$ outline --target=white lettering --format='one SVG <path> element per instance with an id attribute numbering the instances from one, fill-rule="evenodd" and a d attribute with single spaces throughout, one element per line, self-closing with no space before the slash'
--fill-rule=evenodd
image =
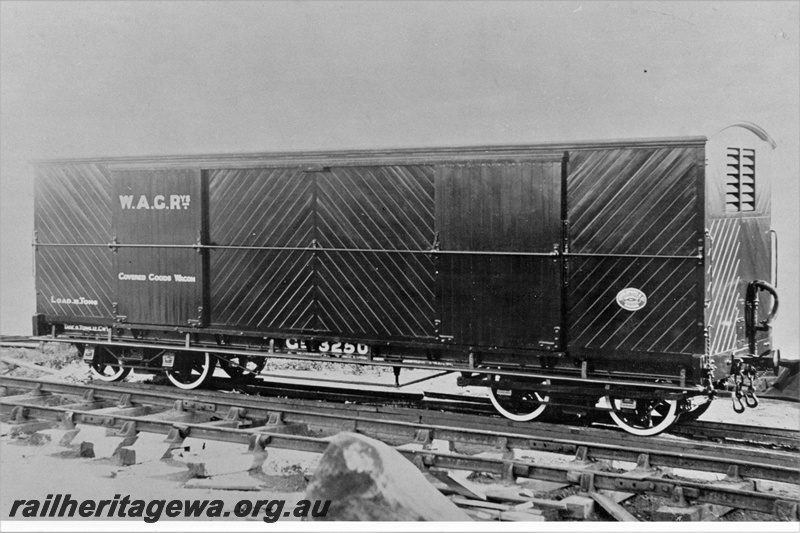
<path id="1" fill-rule="evenodd" d="M 192 282 L 192 283 L 196 282 L 196 277 L 194 276 L 186 276 L 178 274 L 174 274 L 174 278 L 176 282 Z"/>
<path id="2" fill-rule="evenodd" d="M 285 345 L 288 350 L 303 350 L 308 349 L 304 341 L 299 341 L 299 343 L 297 339 L 286 339 Z"/>
<path id="3" fill-rule="evenodd" d="M 79 331 L 107 332 L 107 327 L 96 326 L 74 325 L 64 324 L 64 330 Z"/>
<path id="4" fill-rule="evenodd" d="M 156 275 L 151 273 L 147 278 L 151 281 L 172 281 L 172 280 L 171 276 L 167 275 Z"/>
<path id="5" fill-rule="evenodd" d="M 145 195 L 141 195 L 136 205 L 133 204 L 134 195 L 119 195 L 120 205 L 122 209 L 153 209 L 160 210 L 167 209 L 174 210 L 187 209 L 190 207 L 191 195 L 169 195 L 169 204 L 167 204 L 165 195 L 158 194 L 154 196 L 151 203 Z"/>
<path id="6" fill-rule="evenodd" d="M 118 279 L 121 280 L 140 281 L 144 281 L 146 280 L 146 276 L 141 274 L 127 274 L 120 272 L 118 275 Z"/>
<path id="7" fill-rule="evenodd" d="M 51 304 L 52 303 L 64 305 L 73 305 L 71 304 L 80 305 L 98 305 L 98 301 L 84 297 L 72 298 L 56 298 L 51 295 L 50 300 Z"/>

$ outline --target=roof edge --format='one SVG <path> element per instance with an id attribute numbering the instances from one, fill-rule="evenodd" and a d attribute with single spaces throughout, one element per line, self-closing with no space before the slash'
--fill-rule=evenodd
<path id="1" fill-rule="evenodd" d="M 170 155 L 88 157 L 30 159 L 29 164 L 42 164 L 80 162 L 129 163 L 152 162 L 197 162 L 227 160 L 284 159 L 308 158 L 313 159 L 373 159 L 409 156 L 465 156 L 471 154 L 481 154 L 485 156 L 490 154 L 518 156 L 522 152 L 561 152 L 571 150 L 658 146 L 697 145 L 706 143 L 708 139 L 704 136 L 687 136 L 683 137 L 624 139 L 615 140 L 562 142 L 473 146 L 438 146 L 403 148 L 346 149 L 330 150 L 263 152 L 210 153 Z"/>
<path id="2" fill-rule="evenodd" d="M 777 144 L 771 136 L 761 127 L 754 123 L 747 121 L 739 121 L 725 127 L 718 131 L 717 134 L 728 129 L 736 127 L 740 127 L 749 131 L 755 135 L 763 141 L 767 142 L 773 150 L 777 147 Z"/>

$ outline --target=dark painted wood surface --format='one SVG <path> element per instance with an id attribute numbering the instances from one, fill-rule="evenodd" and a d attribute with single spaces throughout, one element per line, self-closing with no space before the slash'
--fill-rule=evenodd
<path id="1" fill-rule="evenodd" d="M 443 166 L 437 168 L 437 227 L 442 253 L 438 258 L 441 334 L 452 338 L 452 342 L 476 345 L 538 348 L 541 342 L 558 347 L 556 328 L 560 326 L 561 265 L 560 258 L 548 255 L 561 249 L 560 191 L 561 158 L 555 160 L 509 163 Z M 476 252 L 466 254 L 449 252 Z M 530 253 L 542 255 L 518 255 Z"/>
<path id="2" fill-rule="evenodd" d="M 149 170 L 112 172 L 113 195 L 111 199 L 113 234 L 119 244 L 188 246 L 204 241 L 203 228 L 203 196 L 199 170 Z M 203 254 L 191 248 L 137 247 L 120 246 L 113 254 L 112 274 L 116 279 L 117 316 L 125 316 L 125 321 L 133 324 L 189 325 L 190 321 L 204 319 L 204 283 Z M 128 278 L 130 276 L 144 276 L 145 280 Z"/>

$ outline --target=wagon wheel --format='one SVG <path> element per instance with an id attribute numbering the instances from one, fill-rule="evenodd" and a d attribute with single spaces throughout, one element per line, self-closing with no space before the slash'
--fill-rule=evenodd
<path id="1" fill-rule="evenodd" d="M 266 364 L 266 358 L 260 357 L 239 356 L 235 356 L 219 359 L 220 367 L 233 379 L 239 379 L 246 375 L 250 377 L 255 377 L 263 370 Z"/>
<path id="2" fill-rule="evenodd" d="M 108 349 L 102 346 L 97 346 L 95 350 L 95 354 L 90 366 L 93 377 L 102 381 L 111 382 L 119 381 L 125 378 L 131 372 L 131 368 L 121 367 L 119 358 Z"/>
<path id="3" fill-rule="evenodd" d="M 490 388 L 490 400 L 499 413 L 509 419 L 522 422 L 526 421 L 530 421 L 540 416 L 546 410 L 549 400 L 549 395 L 545 395 L 533 390 L 500 389 L 494 386 Z M 498 382 L 502 376 L 494 375 L 493 379 Z M 549 380 L 545 380 L 542 384 L 549 385 Z"/>
<path id="4" fill-rule="evenodd" d="M 663 400 L 655 398 L 643 399 L 626 399 L 607 396 L 605 398 L 611 408 L 610 415 L 617 425 L 629 433 L 640 436 L 652 436 L 663 432 L 676 422 L 678 418 L 678 402 L 674 400 Z"/>
<path id="5" fill-rule="evenodd" d="M 177 387 L 186 390 L 194 389 L 203 386 L 210 380 L 213 375 L 216 364 L 216 357 L 207 352 L 203 353 L 193 353 L 190 352 L 177 354 L 175 358 L 174 367 L 166 372 L 168 379 Z"/>

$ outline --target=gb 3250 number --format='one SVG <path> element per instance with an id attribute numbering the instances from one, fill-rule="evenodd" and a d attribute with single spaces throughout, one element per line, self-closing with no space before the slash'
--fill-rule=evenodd
<path id="1" fill-rule="evenodd" d="M 364 344 L 356 344 L 337 342 L 330 343 L 328 342 L 321 342 L 318 347 L 318 351 L 325 353 L 347 354 L 348 355 L 352 354 L 367 355 L 369 352 L 369 347 Z"/>
<path id="2" fill-rule="evenodd" d="M 317 351 L 323 353 L 350 355 L 356 354 L 361 355 L 368 355 L 370 352 L 370 346 L 363 344 L 357 344 L 338 342 L 331 342 L 325 341 L 317 344 Z M 304 350 L 308 348 L 304 341 L 299 341 L 295 339 L 286 339 L 286 348 L 290 350 Z"/>

